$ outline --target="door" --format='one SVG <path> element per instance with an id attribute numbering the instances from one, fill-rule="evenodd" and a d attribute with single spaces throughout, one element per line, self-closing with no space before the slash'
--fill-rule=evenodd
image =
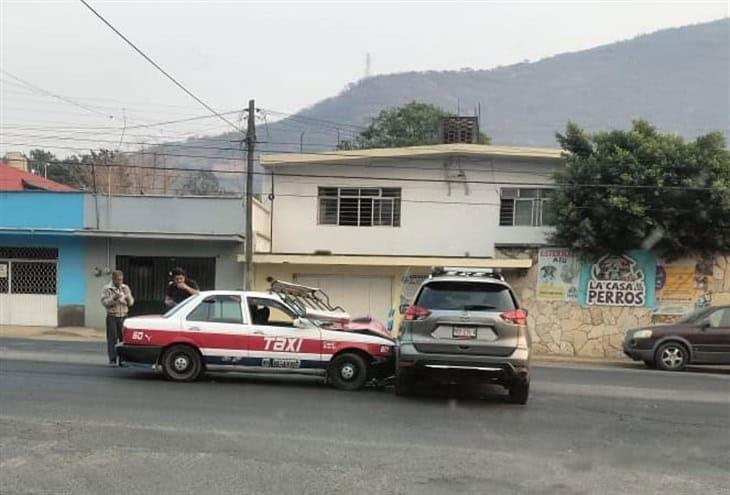
<path id="1" fill-rule="evenodd" d="M 695 332 L 692 344 L 695 352 L 695 361 L 713 364 L 730 364 L 730 307 L 726 307 L 717 309 L 709 313 L 707 317 L 703 319 L 703 325 Z"/>
<path id="2" fill-rule="evenodd" d="M 187 273 L 189 277 L 197 282 L 201 290 L 208 290 L 215 289 L 215 258 L 170 257 L 126 256 L 116 256 L 116 268 L 124 273 L 125 283 L 129 285 L 135 298 L 135 304 L 130 310 L 130 316 L 149 314 L 158 314 L 166 311 L 164 300 L 167 287 L 170 281 L 170 271 L 176 267 L 182 267 Z"/>
<path id="3" fill-rule="evenodd" d="M 327 294 L 334 305 L 339 305 L 354 318 L 366 316 L 370 316 L 382 322 L 386 322 L 393 303 L 392 292 L 392 277 L 364 276 L 316 275 L 295 275 L 294 279 L 296 283 L 322 289 Z"/>
<path id="4" fill-rule="evenodd" d="M 296 316 L 289 308 L 276 299 L 264 297 L 249 297 L 247 305 L 253 335 L 250 354 L 253 364 L 265 370 L 277 371 L 320 372 L 326 369 L 326 362 L 322 361 L 321 350 L 321 331 L 307 322 L 305 327 L 295 326 Z"/>
<path id="5" fill-rule="evenodd" d="M 203 355 L 206 366 L 210 369 L 220 368 L 243 367 L 250 365 L 249 356 L 249 348 L 252 335 L 251 326 L 246 324 L 241 296 L 218 294 L 207 297 L 196 306 L 183 320 L 183 328 L 188 336 L 196 345 Z"/>

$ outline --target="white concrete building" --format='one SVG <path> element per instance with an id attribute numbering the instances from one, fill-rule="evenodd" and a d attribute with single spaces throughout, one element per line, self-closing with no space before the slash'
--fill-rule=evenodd
<path id="1" fill-rule="evenodd" d="M 496 252 L 499 247 L 538 245 L 545 243 L 549 220 L 544 213 L 545 193 L 551 186 L 551 176 L 564 165 L 559 149 L 522 148 L 465 144 L 451 144 L 414 147 L 262 156 L 262 164 L 268 173 L 264 188 L 265 204 L 271 216 L 259 215 L 253 225 L 258 234 L 254 259 L 257 287 L 266 288 L 268 278 L 291 279 L 323 288 L 354 314 L 368 314 L 387 321 L 402 302 L 407 302 L 411 290 L 432 267 L 441 265 L 525 269 L 531 265 L 531 259 L 500 259 Z"/>

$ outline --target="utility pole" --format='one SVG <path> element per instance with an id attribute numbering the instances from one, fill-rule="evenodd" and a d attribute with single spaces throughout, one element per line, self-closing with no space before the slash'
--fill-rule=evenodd
<path id="1" fill-rule="evenodd" d="M 244 189 L 245 209 L 245 260 L 244 289 L 248 291 L 252 289 L 253 283 L 252 271 L 253 241 L 253 181 L 254 153 L 256 140 L 255 131 L 255 121 L 256 115 L 254 99 L 249 100 L 248 115 L 248 122 L 246 138 L 247 157 L 246 176 Z"/>

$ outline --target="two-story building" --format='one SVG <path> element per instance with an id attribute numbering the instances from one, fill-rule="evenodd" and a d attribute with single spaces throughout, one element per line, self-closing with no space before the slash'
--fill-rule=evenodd
<path id="1" fill-rule="evenodd" d="M 269 222 L 266 244 L 257 243 L 254 258 L 256 287 L 265 290 L 269 279 L 284 279 L 322 288 L 355 315 L 371 315 L 385 321 L 391 318 L 400 304 L 408 301 L 416 287 L 433 266 L 458 266 L 502 269 L 506 272 L 530 269 L 533 260 L 499 257 L 499 248 L 545 244 L 550 221 L 544 209 L 553 174 L 564 165 L 560 149 L 526 148 L 464 144 L 445 144 L 416 147 L 273 155 L 263 156 L 261 162 L 268 174 L 264 192 L 271 218 L 254 219 L 254 229 L 263 230 L 262 223 Z"/>

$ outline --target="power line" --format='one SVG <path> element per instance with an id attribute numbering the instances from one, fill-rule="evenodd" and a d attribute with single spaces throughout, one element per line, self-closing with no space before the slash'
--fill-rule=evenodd
<path id="1" fill-rule="evenodd" d="M 79 103 L 61 95 L 49 91 L 27 81 L 11 73 L 4 69 L 0 69 L 0 72 L 13 79 L 19 82 L 26 87 L 43 94 L 60 100 L 66 103 L 83 109 L 89 112 L 104 116 L 105 118 L 114 119 L 114 116 L 113 116 L 90 107 L 84 104 Z"/>
<path id="2" fill-rule="evenodd" d="M 547 187 L 554 187 L 556 184 L 541 182 L 531 182 L 484 180 L 466 180 L 439 178 L 394 177 L 368 176 L 306 174 L 271 171 L 253 171 L 254 175 L 281 177 L 288 177 L 318 179 L 330 179 L 387 181 L 394 183 L 405 182 L 412 183 L 433 183 L 440 184 L 444 183 L 461 184 L 500 185 L 513 187 L 518 186 Z M 196 172 L 212 172 L 216 174 L 230 174 L 241 175 L 246 172 L 239 170 L 213 170 L 209 168 L 157 167 L 121 163 L 83 162 L 65 160 L 54 162 L 56 164 L 87 166 L 114 167 L 145 170 Z M 714 191 L 719 189 L 714 187 L 678 186 L 663 186 L 632 184 L 589 183 L 570 183 L 571 186 L 588 188 L 615 189 L 648 189 L 660 191 Z M 143 155 L 171 156 L 187 156 L 181 155 L 164 153 L 142 152 Z M 192 158 L 204 158 L 198 156 Z"/>
<path id="3" fill-rule="evenodd" d="M 176 85 L 201 105 L 237 131 L 240 131 L 239 127 L 219 113 L 201 99 L 194 94 L 184 86 L 146 54 L 140 49 L 90 5 L 86 0 L 79 0 L 85 6 L 97 17 L 129 45 L 138 53 Z M 254 118 L 252 115 L 248 118 Z"/>

